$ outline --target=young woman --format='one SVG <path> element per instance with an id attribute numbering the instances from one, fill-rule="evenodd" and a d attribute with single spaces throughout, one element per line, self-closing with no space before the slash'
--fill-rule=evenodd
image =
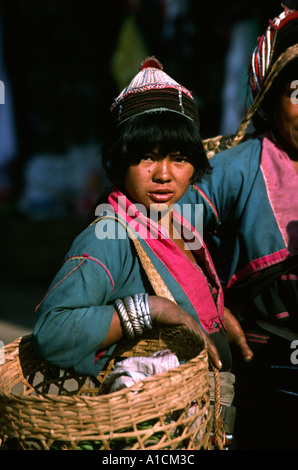
<path id="1" fill-rule="evenodd" d="M 69 251 L 47 294 L 37 309 L 38 315 L 34 331 L 35 346 L 45 359 L 63 368 L 72 368 L 77 372 L 96 376 L 107 361 L 117 342 L 125 335 L 130 338 L 158 325 L 185 325 L 206 339 L 211 359 L 218 368 L 229 369 L 232 364 L 224 322 L 223 294 L 209 254 L 198 232 L 174 207 L 191 183 L 210 169 L 199 134 L 197 110 L 190 92 L 165 74 L 160 63 L 152 57 L 143 63 L 140 71 L 128 86 L 119 96 L 112 107 L 113 129 L 103 149 L 103 162 L 109 177 L 116 186 L 96 209 L 97 219 L 77 237 Z M 131 238 L 137 238 L 171 293 L 173 301 L 156 295 L 144 271 Z M 230 330 L 245 354 L 249 353 L 243 334 L 236 321 Z"/>

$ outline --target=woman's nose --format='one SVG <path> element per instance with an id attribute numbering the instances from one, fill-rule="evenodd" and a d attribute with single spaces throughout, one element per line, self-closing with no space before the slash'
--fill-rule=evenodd
<path id="1" fill-rule="evenodd" d="M 161 160 L 163 161 L 156 162 L 156 165 L 152 177 L 153 175 L 153 180 L 156 182 L 166 182 L 171 181 L 172 177 L 171 172 L 171 163 L 166 160 Z"/>

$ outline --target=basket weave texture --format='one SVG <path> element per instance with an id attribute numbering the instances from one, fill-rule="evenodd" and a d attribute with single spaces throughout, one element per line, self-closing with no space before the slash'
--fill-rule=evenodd
<path id="1" fill-rule="evenodd" d="M 61 370 L 40 359 L 33 348 L 31 335 L 18 339 L 4 347 L 4 362 L 0 367 L 0 443 L 3 448 L 9 448 L 12 442 L 17 442 L 17 448 L 24 449 L 79 449 L 84 443 L 99 450 L 129 449 L 133 450 L 150 449 L 210 449 L 212 423 L 210 401 L 210 386 L 207 350 L 196 335 L 184 328 L 153 330 L 148 337 L 128 342 L 122 341 L 117 347 L 107 369 L 95 379 Z M 115 358 L 134 356 L 149 356 L 155 351 L 169 349 L 176 354 L 180 361 L 187 361 L 176 368 L 147 378 L 131 387 L 108 394 L 100 395 L 100 389 L 109 373 L 113 369 Z"/>

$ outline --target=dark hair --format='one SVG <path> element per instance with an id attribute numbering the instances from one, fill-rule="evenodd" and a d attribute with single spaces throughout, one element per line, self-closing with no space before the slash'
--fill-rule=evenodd
<path id="1" fill-rule="evenodd" d="M 102 149 L 102 158 L 103 166 L 110 180 L 114 184 L 120 189 L 122 189 L 124 178 L 127 170 L 130 165 L 139 161 L 142 156 L 158 147 L 159 151 L 162 155 L 166 155 L 171 152 L 178 151 L 183 155 L 188 157 L 194 167 L 194 173 L 190 182 L 199 181 L 206 172 L 210 172 L 211 168 L 203 146 L 197 125 L 190 119 L 180 114 L 169 111 L 160 111 L 137 115 L 127 120 L 115 127 L 109 138 L 105 143 Z"/>

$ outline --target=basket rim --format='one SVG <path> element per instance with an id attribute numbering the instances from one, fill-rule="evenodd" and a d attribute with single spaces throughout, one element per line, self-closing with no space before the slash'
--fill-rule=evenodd
<path id="1" fill-rule="evenodd" d="M 19 401 L 23 399 L 27 402 L 37 403 L 46 401 L 53 402 L 69 403 L 73 402 L 82 403 L 103 403 L 114 398 L 125 396 L 133 392 L 137 391 L 141 392 L 143 387 L 149 384 L 163 379 L 170 380 L 174 377 L 182 378 L 183 374 L 190 368 L 195 367 L 199 361 L 205 361 L 208 365 L 208 352 L 205 345 L 201 344 L 202 348 L 199 354 L 183 363 L 181 363 L 176 367 L 147 377 L 126 388 L 114 392 L 103 394 L 99 394 L 95 396 L 79 395 L 57 395 L 53 393 L 44 393 L 34 390 L 36 394 L 29 394 L 9 392 L 3 391 L 0 381 L 0 398 L 5 398 L 6 400 Z M 9 362 L 9 360 L 13 360 L 18 353 L 19 346 L 23 340 L 29 342 L 32 340 L 32 333 L 18 338 L 4 346 L 4 351 L 9 348 L 9 353 L 7 354 L 5 363 Z M 183 327 L 179 329 L 184 331 L 201 340 L 199 335 Z M 74 374 L 80 377 L 93 377 L 83 374 Z M 49 362 L 41 358 L 42 362 L 50 364 Z M 60 367 L 59 370 L 66 370 Z M 210 380 L 209 382 L 209 391 L 210 389 Z M 142 357 L 140 355 L 134 357 Z M 1 373 L 1 365 L 0 367 L 0 375 Z"/>
<path id="2" fill-rule="evenodd" d="M 166 375 L 171 376 L 175 376 L 188 369 L 192 366 L 197 364 L 198 360 L 203 358 L 204 356 L 208 356 L 208 353 L 206 349 L 203 349 L 199 354 L 185 363 L 179 364 L 179 366 L 167 370 L 153 375 L 145 378 L 126 388 L 127 393 L 131 391 L 135 391 L 137 384 L 141 384 L 157 380 Z M 20 393 L 4 392 L 1 391 L 1 383 L 0 386 L 0 396 L 12 396 L 21 397 L 23 396 L 27 398 L 39 398 L 44 401 L 44 397 L 49 397 L 51 400 L 57 397 L 63 401 L 69 399 L 76 398 L 76 399 L 81 398 L 85 400 L 92 401 L 101 397 L 110 396 L 115 396 L 123 394 L 123 389 L 118 391 L 105 394 L 99 395 L 95 397 L 90 397 L 83 395 L 74 395 L 70 396 L 60 395 L 56 395 L 53 393 L 40 393 L 36 391 L 37 395 L 28 395 Z"/>
<path id="3" fill-rule="evenodd" d="M 70 396 L 60 395 L 56 395 L 52 393 L 42 393 L 36 392 L 37 395 L 7 392 L 1 391 L 1 383 L 0 386 L 0 400 L 2 396 L 8 399 L 14 399 L 18 401 L 22 399 L 28 401 L 36 402 L 34 403 L 49 401 L 53 402 L 55 401 L 63 403 L 73 402 L 92 403 L 94 402 L 99 403 L 101 400 L 104 404 L 108 396 L 110 400 L 115 397 L 126 395 L 132 392 L 138 391 L 141 392 L 142 387 L 148 383 L 154 382 L 161 379 L 170 380 L 174 376 L 178 377 L 191 366 L 195 366 L 197 364 L 198 360 L 208 356 L 207 350 L 203 349 L 199 355 L 185 363 L 183 363 L 176 367 L 153 375 L 145 378 L 130 386 L 130 387 L 106 394 L 100 394 L 96 396 L 74 395 Z"/>

